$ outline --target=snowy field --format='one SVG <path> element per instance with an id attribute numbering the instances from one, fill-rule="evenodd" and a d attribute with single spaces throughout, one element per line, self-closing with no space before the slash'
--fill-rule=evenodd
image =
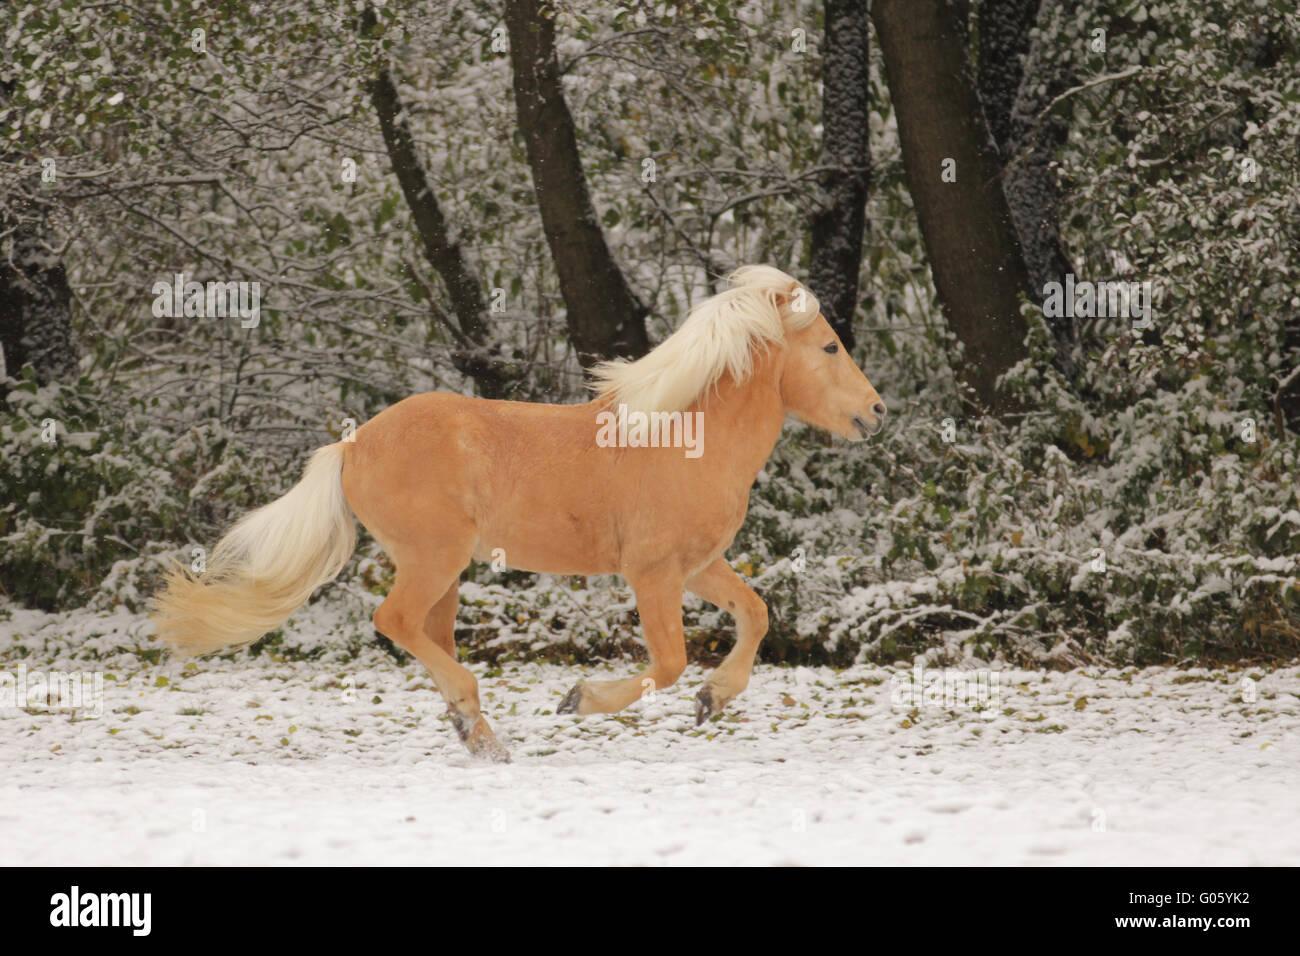
<path id="1" fill-rule="evenodd" d="M 897 702 L 911 671 L 861 666 L 842 671 L 758 665 L 749 688 L 719 720 L 695 728 L 692 696 L 706 672 L 693 665 L 679 685 L 616 716 L 555 716 L 555 706 L 578 677 L 627 673 L 627 664 L 603 668 L 507 663 L 499 673 L 474 663 L 489 718 L 515 758 L 509 765 L 477 764 L 463 752 L 424 671 L 371 648 L 347 663 L 250 658 L 155 665 L 113 645 L 140 631 L 142 620 L 120 613 L 100 627 L 97 663 L 86 660 L 69 620 L 16 610 L 0 627 L 0 692 L 46 669 L 101 670 L 104 694 L 73 713 L 32 707 L 0 707 L 0 864 L 612 864 L 645 865 L 743 864 L 1300 864 L 1300 667 L 1231 671 L 1148 669 L 1000 673 L 986 707 L 939 701 Z"/>

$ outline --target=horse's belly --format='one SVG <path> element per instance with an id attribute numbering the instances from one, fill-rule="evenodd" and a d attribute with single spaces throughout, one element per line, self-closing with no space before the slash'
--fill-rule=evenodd
<path id="1" fill-rule="evenodd" d="M 584 519 L 580 514 L 551 514 L 536 516 L 520 516 L 514 521 L 494 521 L 482 529 L 473 554 L 476 560 L 491 563 L 500 570 L 513 569 L 556 574 L 590 574 L 613 573 L 617 571 L 617 558 L 601 528 L 591 519 Z"/>

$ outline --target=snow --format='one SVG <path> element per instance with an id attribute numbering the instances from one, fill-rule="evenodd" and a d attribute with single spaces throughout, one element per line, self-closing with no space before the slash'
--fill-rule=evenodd
<path id="1" fill-rule="evenodd" d="M 104 674 L 102 717 L 0 706 L 0 865 L 348 864 L 1026 864 L 1299 865 L 1300 666 L 1238 670 L 1112 669 L 997 673 L 994 704 L 982 710 L 911 701 L 899 692 L 912 673 L 907 667 L 791 668 L 759 664 L 747 691 L 715 722 L 694 728 L 692 698 L 706 672 L 693 664 L 678 685 L 615 716 L 555 716 L 554 706 L 576 679 L 629 674 L 627 661 L 593 668 L 506 662 L 499 672 L 474 663 L 489 718 L 515 758 L 510 765 L 477 764 L 458 743 L 427 674 L 367 643 L 355 657 L 337 651 L 319 660 L 275 660 L 268 654 L 155 666 L 142 658 L 144 620 L 127 613 L 51 615 L 14 610 L 0 624 L 0 674 L 73 669 Z"/>

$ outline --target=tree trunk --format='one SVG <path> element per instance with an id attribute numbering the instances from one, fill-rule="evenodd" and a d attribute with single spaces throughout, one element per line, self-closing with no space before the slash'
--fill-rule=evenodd
<path id="1" fill-rule="evenodd" d="M 869 180 L 869 45 L 866 0 L 825 0 L 825 36 L 822 64 L 823 98 L 823 125 L 822 166 L 834 167 L 820 177 L 818 208 L 811 219 L 810 284 L 822 304 L 822 312 L 850 351 L 855 345 L 853 321 L 856 308 Z"/>
<path id="2" fill-rule="evenodd" d="M 1012 406 L 996 388 L 997 378 L 1026 355 L 1026 325 L 1019 311 L 1019 296 L 1027 290 L 1027 272 L 1001 184 L 999 157 L 984 120 L 959 25 L 946 0 L 876 0 L 871 11 L 882 50 L 899 131 L 904 167 L 943 311 L 965 351 L 960 371 L 980 404 L 999 414 Z M 955 181 L 943 181 L 945 169 L 955 172 Z"/>
<path id="3" fill-rule="evenodd" d="M 1041 0 L 982 0 L 977 12 L 978 38 L 977 88 L 990 132 L 1005 160 L 1008 155 L 1011 132 L 1011 115 L 1024 72 L 1024 59 L 1030 48 L 1030 32 L 1036 21 Z"/>
<path id="4" fill-rule="evenodd" d="M 1056 48 L 1031 47 L 1029 35 L 1039 15 L 1059 5 L 1059 0 L 987 0 L 980 8 L 980 88 L 990 126 L 1004 159 L 1003 185 L 1026 265 L 1031 297 L 1040 302 L 1048 282 L 1061 282 L 1073 269 L 1061 239 L 1059 227 L 1060 191 L 1050 165 L 1069 133 L 1069 113 L 1039 116 L 1057 95 L 1074 85 L 1074 71 Z M 1058 366 L 1069 375 L 1075 367 L 1073 352 L 1079 334 L 1071 317 L 1047 319 L 1055 340 Z"/>
<path id="5" fill-rule="evenodd" d="M 5 375 L 18 377 L 23 366 L 31 363 L 38 383 L 73 379 L 77 376 L 79 355 L 71 314 L 72 297 L 63 265 L 41 245 L 30 226 L 23 224 L 0 254 L 0 350 L 3 354 L 3 367 Z"/>
<path id="6" fill-rule="evenodd" d="M 62 262 L 44 247 L 39 217 L 29 215 L 26 221 L 19 220 L 26 202 L 10 198 L 19 205 L 13 213 L 0 216 L 0 235 L 8 236 L 0 245 L 0 406 L 7 392 L 2 382 L 5 376 L 19 377 L 24 365 L 31 364 L 38 384 L 74 379 L 78 375 L 79 351 L 71 313 L 72 294 Z M 0 82 L 0 104 L 6 104 L 14 86 L 11 82 Z"/>
<path id="7" fill-rule="evenodd" d="M 636 357 L 649 350 L 645 324 L 646 309 L 632 291 L 606 243 L 591 200 L 577 146 L 574 123 L 563 94 L 555 43 L 555 9 L 547 0 L 507 0 L 505 11 L 513 69 L 513 86 L 520 130 L 523 134 L 546 238 L 555 264 L 566 308 L 569 336 L 583 367 L 618 356 Z"/>
<path id="8" fill-rule="evenodd" d="M 457 343 L 452 353 L 453 365 L 475 382 L 481 395 L 490 398 L 506 397 L 516 377 L 492 347 L 485 300 L 480 282 L 462 247 L 453 237 L 419 156 L 392 77 L 387 67 L 381 67 L 368 86 L 368 92 L 378 117 L 387 152 L 420 237 L 424 256 L 442 279 L 457 321 L 455 327 L 447 323 Z M 362 32 L 372 31 L 376 22 L 373 10 L 367 6 L 362 16 Z M 436 304 L 431 302 L 431 309 L 438 313 Z"/>

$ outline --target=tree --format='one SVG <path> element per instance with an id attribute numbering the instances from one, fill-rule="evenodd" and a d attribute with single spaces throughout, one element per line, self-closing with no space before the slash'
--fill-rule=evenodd
<path id="1" fill-rule="evenodd" d="M 574 122 L 565 101 L 555 44 L 555 8 L 546 0 L 507 0 L 505 11 L 512 61 L 514 98 L 548 245 L 551 251 L 566 307 L 569 336 L 583 367 L 618 356 L 638 357 L 649 349 L 645 324 L 647 310 L 629 286 L 604 237 L 589 192 L 578 149 Z"/>
<path id="2" fill-rule="evenodd" d="M 1011 116 L 1024 73 L 1024 58 L 1029 51 L 1031 34 L 1042 0 L 982 0 L 977 10 L 978 54 L 976 73 L 977 88 L 991 135 L 1005 158 L 1011 138 Z"/>
<path id="3" fill-rule="evenodd" d="M 828 167 L 820 178 L 818 204 L 811 221 L 810 284 L 817 293 L 827 318 L 847 349 L 854 348 L 853 316 L 856 308 L 869 180 L 869 45 L 866 0 L 825 0 L 825 43 L 822 56 L 823 112 L 822 166 Z"/>
<path id="4" fill-rule="evenodd" d="M 28 223 L 18 226 L 0 254 L 0 349 L 3 353 L 3 367 L 5 375 L 16 376 L 24 365 L 31 364 L 38 384 L 74 378 L 78 371 L 78 351 L 71 313 L 72 297 L 63 263 L 40 241 L 38 231 Z"/>
<path id="5" fill-rule="evenodd" d="M 1011 405 L 996 387 L 997 378 L 1026 355 L 1026 325 L 1019 311 L 1019 298 L 1027 289 L 1027 273 L 1002 186 L 998 152 L 987 129 L 965 47 L 964 30 L 945 0 L 877 0 L 872 11 L 896 114 L 906 178 L 924 240 L 941 306 L 954 334 L 965 348 L 960 371 L 980 404 L 999 414 Z"/>
<path id="6" fill-rule="evenodd" d="M 487 309 L 479 278 L 450 229 L 419 156 L 393 78 L 387 66 L 381 65 L 366 88 L 378 117 L 387 153 L 420 237 L 424 256 L 443 280 L 457 321 L 454 326 L 429 296 L 430 309 L 458 343 L 451 356 L 454 366 L 473 379 L 483 397 L 499 398 L 508 394 L 514 376 L 491 345 Z M 367 7 L 362 16 L 363 34 L 374 30 L 377 22 L 372 8 Z"/>
<path id="7" fill-rule="evenodd" d="M 1031 33 L 1041 11 L 1046 14 L 1059 6 L 1059 0 L 984 0 L 978 11 L 979 56 L 978 89 L 989 127 L 1003 160 L 1003 187 L 1021 246 L 1031 291 L 1041 292 L 1049 282 L 1064 282 L 1064 276 L 1074 270 L 1061 239 L 1059 224 L 1060 192 L 1051 164 L 1069 132 L 1068 113 L 1049 108 L 1057 96 L 1073 85 L 1074 75 L 1068 58 L 1053 44 L 1031 44 Z M 1072 352 L 1079 335 L 1071 317 L 1047 319 L 1056 341 L 1058 366 L 1068 373 L 1074 369 Z"/>
<path id="8" fill-rule="evenodd" d="M 63 263 L 44 241 L 44 211 L 35 203 L 21 199 L 0 209 L 0 236 L 6 237 L 0 249 L 0 402 L 4 396 L 3 377 L 18 376 L 23 366 L 31 364 L 38 384 L 77 376 L 79 355 L 71 312 L 72 295 Z M 7 107 L 13 91 L 13 83 L 0 83 L 0 107 Z M 17 161 L 21 166 L 21 154 L 0 151 L 0 161 Z"/>

